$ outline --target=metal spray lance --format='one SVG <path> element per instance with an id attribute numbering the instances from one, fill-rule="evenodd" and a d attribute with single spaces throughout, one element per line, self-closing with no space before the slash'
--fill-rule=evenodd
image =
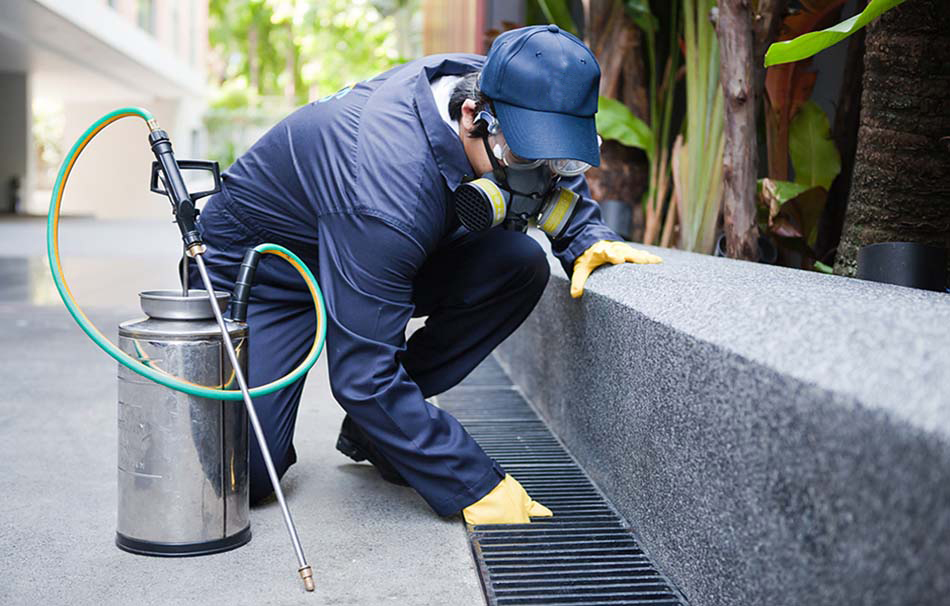
<path id="1" fill-rule="evenodd" d="M 172 205 L 174 214 L 183 238 L 185 257 L 184 265 L 187 272 L 187 258 L 194 259 L 211 304 L 211 308 L 222 336 L 222 340 L 241 392 L 248 417 L 261 451 L 270 481 L 278 501 L 298 562 L 298 570 L 307 591 L 314 591 L 312 570 L 306 559 L 297 531 L 280 485 L 278 476 L 243 373 L 233 343 L 219 307 L 215 299 L 214 289 L 202 256 L 206 250 L 195 224 L 197 212 L 193 198 L 186 186 L 180 170 L 180 163 L 176 161 L 168 135 L 154 120 L 149 120 L 149 141 L 158 165 L 153 170 L 153 191 L 158 177 L 163 180 L 164 190 Z M 187 281 L 185 287 L 183 295 L 187 296 Z M 157 174 L 160 166 L 161 175 Z"/>

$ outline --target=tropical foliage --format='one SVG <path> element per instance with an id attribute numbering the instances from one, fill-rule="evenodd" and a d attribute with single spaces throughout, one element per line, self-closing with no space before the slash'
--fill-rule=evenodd
<path id="1" fill-rule="evenodd" d="M 821 268 L 814 250 L 820 220 L 826 206 L 828 193 L 841 168 L 840 155 L 831 139 L 828 118 L 822 109 L 812 101 L 808 101 L 801 108 L 792 122 L 789 149 L 792 165 L 795 175 L 794 182 L 768 178 L 761 180 L 759 191 L 759 226 L 761 233 L 770 233 L 778 243 L 787 264 L 805 268 Z"/>
<path id="2" fill-rule="evenodd" d="M 653 152 L 654 138 L 651 127 L 635 116 L 629 108 L 621 102 L 601 95 L 598 102 L 598 110 L 596 115 L 597 129 L 600 136 L 604 139 L 616 140 L 624 145 L 644 150 L 649 154 Z"/>
<path id="3" fill-rule="evenodd" d="M 713 249 L 722 193 L 723 119 L 723 92 L 719 82 L 719 52 L 717 36 L 708 16 L 716 0 L 683 0 L 683 6 L 687 112 L 684 133 L 677 139 L 672 158 L 674 192 L 679 216 L 680 232 L 680 246 L 687 250 L 709 253 Z"/>
<path id="4" fill-rule="evenodd" d="M 525 14 L 529 22 L 556 22 L 562 29 L 597 40 L 615 40 L 598 32 L 617 26 L 619 16 L 639 40 L 631 47 L 643 54 L 644 76 L 637 84 L 642 97 L 619 91 L 616 80 L 630 77 L 611 72 L 608 96 L 600 96 L 597 126 L 601 137 L 644 152 L 649 171 L 642 200 L 645 243 L 712 253 L 720 221 L 723 192 L 724 100 L 720 81 L 717 0 L 678 0 L 665 5 L 644 0 L 580 3 L 575 0 L 527 0 Z M 225 165 L 275 120 L 295 106 L 333 92 L 347 84 L 366 78 L 421 52 L 418 35 L 419 0 L 210 0 L 211 28 L 210 39 L 217 59 L 211 71 L 220 91 L 207 120 L 216 155 Z M 827 114 L 811 99 L 817 76 L 809 57 L 843 39 L 905 0 L 872 0 L 857 15 L 833 26 L 847 0 L 800 0 L 788 12 L 780 2 L 781 27 L 767 55 L 762 106 L 767 165 L 757 196 L 759 230 L 778 247 L 780 263 L 816 269 L 824 267 L 815 253 L 817 232 L 833 182 L 841 171 L 841 157 L 831 137 Z M 619 53 L 615 45 L 594 52 Z M 775 37 L 771 28 L 762 45 Z M 586 24 L 573 20 L 583 12 Z M 598 17 L 606 9 L 609 21 Z"/>
<path id="5" fill-rule="evenodd" d="M 350 83 L 370 77 L 421 52 L 412 19 L 418 15 L 418 0 L 211 0 L 209 4 L 209 39 L 213 57 L 211 73 L 217 95 L 212 101 L 207 123 L 213 156 L 225 165 L 267 126 L 294 107 L 333 92 Z"/>
<path id="6" fill-rule="evenodd" d="M 904 2 L 906 0 L 871 0 L 862 12 L 836 25 L 820 31 L 809 32 L 790 40 L 778 42 L 771 45 L 765 57 L 765 65 L 768 66 L 797 61 L 808 58 L 829 47 L 834 45 L 850 36 L 886 11 Z"/>
<path id="7" fill-rule="evenodd" d="M 679 246 L 688 250 L 712 252 L 721 194 L 722 138 L 722 93 L 718 78 L 719 52 L 715 32 L 708 19 L 715 0 L 682 0 L 673 5 L 668 25 L 670 45 L 662 70 L 657 61 L 656 33 L 659 23 L 645 0 L 625 0 L 625 9 L 644 34 L 648 71 L 649 125 L 639 119 L 627 108 L 614 100 L 601 98 L 597 119 L 598 130 L 603 138 L 616 140 L 626 145 L 646 151 L 650 170 L 648 187 L 644 200 L 645 220 L 644 243 L 668 246 L 673 244 L 673 227 L 679 222 Z M 686 114 L 678 128 L 681 132 L 673 143 L 673 106 L 676 96 L 681 53 L 684 57 Z"/>
<path id="8" fill-rule="evenodd" d="M 647 141 L 648 147 L 643 147 L 647 154 L 649 163 L 649 182 L 644 202 L 645 210 L 644 243 L 671 246 L 676 216 L 675 202 L 668 200 L 670 189 L 670 139 L 673 104 L 676 94 L 676 75 L 679 68 L 680 50 L 677 44 L 679 36 L 678 2 L 672 3 L 668 26 L 669 34 L 669 46 L 665 65 L 661 73 L 658 63 L 656 38 L 659 22 L 652 12 L 648 0 L 625 0 L 625 9 L 644 34 L 647 68 L 649 72 L 648 89 L 650 136 Z"/>

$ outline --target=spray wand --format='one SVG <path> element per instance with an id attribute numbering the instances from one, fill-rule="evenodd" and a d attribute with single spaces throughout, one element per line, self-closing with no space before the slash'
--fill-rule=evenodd
<path id="1" fill-rule="evenodd" d="M 195 259 L 205 290 L 211 301 L 211 307 L 220 330 L 225 348 L 235 374 L 251 424 L 260 448 L 270 480 L 280 506 L 286 526 L 290 536 L 299 566 L 298 570 L 307 591 L 314 591 L 312 570 L 306 559 L 297 531 L 280 485 L 278 476 L 240 364 L 220 309 L 215 300 L 214 289 L 202 256 L 206 250 L 196 226 L 197 209 L 185 184 L 178 164 L 175 159 L 171 143 L 166 132 L 159 128 L 154 119 L 147 122 L 150 129 L 149 140 L 153 153 L 161 166 L 164 177 L 165 190 L 172 205 L 177 223 L 181 232 L 186 256 Z"/>

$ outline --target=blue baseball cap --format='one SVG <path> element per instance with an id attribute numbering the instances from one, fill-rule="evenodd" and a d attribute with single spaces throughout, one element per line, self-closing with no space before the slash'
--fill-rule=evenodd
<path id="1" fill-rule="evenodd" d="M 578 38 L 554 25 L 539 25 L 510 30 L 499 35 L 491 46 L 479 80 L 480 91 L 492 99 L 506 142 L 514 153 L 524 158 L 533 159 L 565 158 L 579 160 L 595 166 L 600 164 L 600 156 L 594 116 L 597 110 L 600 73 L 599 64 L 590 49 Z"/>

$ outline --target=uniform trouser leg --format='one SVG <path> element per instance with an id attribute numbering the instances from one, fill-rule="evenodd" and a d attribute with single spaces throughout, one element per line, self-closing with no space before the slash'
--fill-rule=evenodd
<path id="1" fill-rule="evenodd" d="M 536 305 L 548 281 L 550 269 L 546 254 L 538 243 L 525 234 L 498 229 L 477 233 L 467 232 L 444 242 L 431 254 L 414 281 L 414 316 L 428 316 L 425 325 L 413 333 L 400 360 L 408 373 L 418 384 L 425 398 L 440 393 L 459 383 L 500 343 L 520 325 Z M 390 476 L 398 475 L 374 448 L 365 435 L 347 427 L 348 417 L 340 433 L 363 449 L 360 455 L 371 460 L 388 480 L 401 483 Z"/>
<path id="2" fill-rule="evenodd" d="M 476 233 L 468 232 L 441 245 L 423 265 L 414 283 L 415 316 L 428 316 L 424 326 L 411 335 L 401 361 L 427 397 L 443 392 L 461 381 L 525 320 L 537 303 L 549 278 L 550 268 L 546 254 L 538 243 L 526 234 L 499 229 Z"/>
<path id="3" fill-rule="evenodd" d="M 290 265 L 275 256 L 265 255 L 260 262 L 250 296 L 247 322 L 249 327 L 248 382 L 251 387 L 270 382 L 286 374 L 302 362 L 312 346 L 316 322 L 311 298 L 302 279 Z M 293 437 L 298 407 L 304 384 L 303 377 L 290 386 L 268 395 L 256 397 L 253 400 L 278 476 L 282 476 L 296 460 Z M 244 250 L 244 246 L 215 248 L 213 238 L 205 237 L 210 247 L 205 259 L 215 289 L 231 292 Z M 250 500 L 253 505 L 273 492 L 256 437 L 251 433 L 249 467 Z M 193 287 L 202 288 L 197 268 L 192 266 L 189 279 Z"/>
<path id="4" fill-rule="evenodd" d="M 261 385 L 277 379 L 289 372 L 303 361 L 311 347 L 316 324 L 312 306 L 297 306 L 257 304 L 249 306 L 248 321 L 251 337 L 248 362 L 251 385 Z M 278 476 L 282 477 L 287 470 L 297 459 L 293 441 L 296 418 L 305 380 L 301 379 L 289 386 L 271 394 L 255 398 L 254 402 Z M 273 492 L 259 445 L 252 434 L 250 438 L 250 503 L 256 503 Z"/>

